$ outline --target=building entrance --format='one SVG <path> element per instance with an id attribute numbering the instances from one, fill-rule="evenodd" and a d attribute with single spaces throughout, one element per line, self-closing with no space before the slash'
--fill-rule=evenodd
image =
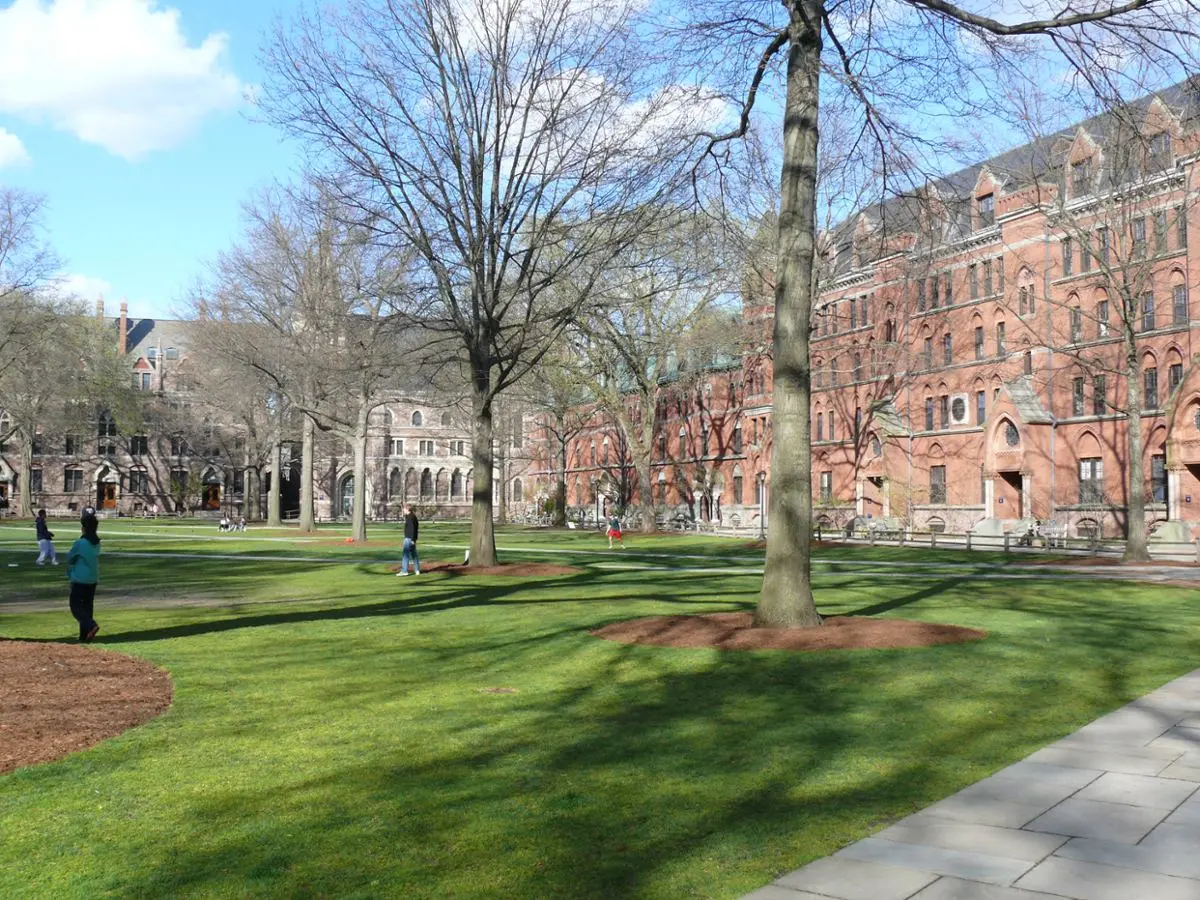
<path id="1" fill-rule="evenodd" d="M 1025 517 L 1022 486 L 1022 474 L 1018 471 L 1003 471 L 998 473 L 996 481 L 996 501 L 993 514 L 995 518 L 1004 519 L 1021 519 Z"/>

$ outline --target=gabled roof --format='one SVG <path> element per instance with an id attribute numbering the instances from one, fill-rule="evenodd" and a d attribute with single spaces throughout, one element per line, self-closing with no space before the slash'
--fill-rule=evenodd
<path id="1" fill-rule="evenodd" d="M 1034 387 L 1032 376 L 1025 375 L 1005 383 L 1004 387 L 1022 421 L 1028 424 L 1049 424 L 1053 422 L 1053 418 L 1049 411 L 1043 406 Z"/>
<path id="2" fill-rule="evenodd" d="M 891 399 L 886 399 L 877 402 L 872 409 L 872 419 L 878 426 L 883 435 L 887 437 L 907 437 L 912 433 L 903 417 L 894 405 Z"/>

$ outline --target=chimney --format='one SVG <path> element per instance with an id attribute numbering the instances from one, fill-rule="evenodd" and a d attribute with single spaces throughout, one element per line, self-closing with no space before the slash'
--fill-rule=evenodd
<path id="1" fill-rule="evenodd" d="M 118 351 L 121 356 L 125 355 L 127 351 L 127 316 L 128 310 L 126 301 L 122 300 L 120 306 L 118 340 Z"/>
<path id="2" fill-rule="evenodd" d="M 95 310 L 95 314 L 98 319 L 103 319 L 105 310 L 104 309 L 104 299 L 102 294 L 97 296 Z"/>

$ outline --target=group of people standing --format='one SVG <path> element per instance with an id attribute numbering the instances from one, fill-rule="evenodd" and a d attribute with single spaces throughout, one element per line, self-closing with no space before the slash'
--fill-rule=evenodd
<path id="1" fill-rule="evenodd" d="M 67 556 L 67 575 L 69 583 L 69 607 L 79 626 L 79 640 L 86 643 L 94 639 L 99 630 L 99 626 L 94 617 L 94 602 L 99 576 L 100 539 L 98 535 L 98 518 L 91 507 L 85 507 L 80 519 L 81 535 L 72 545 Z M 55 536 L 50 530 L 46 521 L 46 509 L 39 509 L 35 523 L 39 552 L 35 565 L 43 566 L 48 562 L 56 567 L 59 563 L 53 541 Z"/>

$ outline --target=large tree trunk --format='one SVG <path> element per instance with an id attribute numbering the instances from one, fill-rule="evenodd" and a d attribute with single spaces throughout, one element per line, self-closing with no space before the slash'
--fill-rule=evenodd
<path id="1" fill-rule="evenodd" d="M 351 539 L 355 542 L 363 542 L 367 541 L 366 528 L 366 490 L 367 468 L 366 461 L 368 414 L 368 405 L 363 402 L 358 419 L 353 444 L 353 455 L 354 487 L 352 517 L 352 532 Z"/>
<path id="2" fill-rule="evenodd" d="M 32 505 L 31 476 L 32 468 L 33 430 L 22 429 L 20 433 L 21 445 L 21 470 L 19 481 L 18 514 L 24 517 L 29 517 L 33 515 Z"/>
<path id="3" fill-rule="evenodd" d="M 477 379 L 473 391 L 473 414 L 474 418 L 472 454 L 473 462 L 473 494 L 470 566 L 495 566 L 497 562 L 492 514 L 493 446 L 493 422 L 490 401 L 487 396 L 487 375 Z"/>
<path id="4" fill-rule="evenodd" d="M 281 527 L 281 474 L 279 430 L 277 426 L 272 435 L 269 458 L 268 469 L 270 476 L 270 482 L 267 503 L 267 523 L 269 527 Z"/>
<path id="5" fill-rule="evenodd" d="M 566 520 L 567 485 L 566 476 L 568 454 L 567 453 L 567 443 L 566 439 L 559 439 L 559 463 L 555 489 L 556 493 L 553 525 L 557 527 L 566 527 Z"/>
<path id="6" fill-rule="evenodd" d="M 1145 487 L 1143 457 L 1143 441 L 1141 415 L 1143 402 L 1136 343 L 1132 334 L 1132 324 L 1126 324 L 1126 349 L 1127 393 L 1127 467 L 1128 477 L 1126 507 L 1126 546 L 1123 559 L 1130 562 L 1140 562 L 1149 560 L 1145 511 Z"/>
<path id="7" fill-rule="evenodd" d="M 302 447 L 299 523 L 301 532 L 308 533 L 315 532 L 314 470 L 315 423 L 306 413 L 303 418 Z"/>
<path id="8" fill-rule="evenodd" d="M 754 621 L 759 627 L 807 627 L 821 624 L 811 591 L 811 485 L 809 329 L 813 290 L 811 276 L 814 259 L 816 176 L 818 156 L 818 108 L 821 45 L 821 0 L 792 0 L 786 95 L 774 334 L 774 386 L 772 476 L 764 582 Z"/>

